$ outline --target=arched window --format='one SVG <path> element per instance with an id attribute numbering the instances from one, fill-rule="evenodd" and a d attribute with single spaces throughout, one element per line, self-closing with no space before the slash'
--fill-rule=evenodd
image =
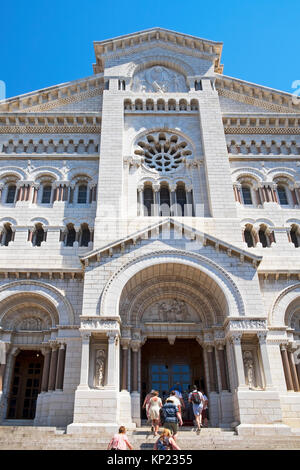
<path id="1" fill-rule="evenodd" d="M 187 102 L 184 100 L 180 100 L 179 103 L 179 109 L 182 110 L 187 110 Z"/>
<path id="2" fill-rule="evenodd" d="M 252 205 L 253 203 L 252 198 L 251 189 L 249 186 L 243 185 L 242 184 L 241 191 L 244 205 Z"/>
<path id="3" fill-rule="evenodd" d="M 14 203 L 15 199 L 16 191 L 16 185 L 14 184 L 10 184 L 8 187 L 6 201 L 6 203 Z"/>
<path id="4" fill-rule="evenodd" d="M 82 247 L 87 247 L 91 239 L 91 234 L 89 228 L 87 224 L 83 224 L 81 225 L 80 236 L 80 241 L 79 245 Z"/>
<path id="5" fill-rule="evenodd" d="M 291 241 L 297 249 L 300 245 L 300 230 L 298 226 L 296 225 L 292 225 L 290 232 L 290 237 Z"/>
<path id="6" fill-rule="evenodd" d="M 258 235 L 260 243 L 261 243 L 263 248 L 268 247 L 274 242 L 275 244 L 275 240 L 274 233 L 270 231 L 268 227 L 265 225 L 261 225 L 259 229 Z"/>
<path id="7" fill-rule="evenodd" d="M 43 228 L 41 224 L 37 224 L 33 233 L 32 242 L 33 246 L 41 246 L 41 243 L 46 240 L 46 233 Z"/>
<path id="8" fill-rule="evenodd" d="M 43 184 L 43 189 L 41 203 L 46 204 L 50 204 L 51 202 L 52 187 L 51 184 L 45 184 L 44 186 Z"/>
<path id="9" fill-rule="evenodd" d="M 169 216 L 170 214 L 170 194 L 169 189 L 167 185 L 163 184 L 160 189 L 160 208 L 159 215 L 162 216 Z"/>
<path id="10" fill-rule="evenodd" d="M 255 246 L 253 233 L 252 232 L 252 227 L 250 226 L 246 226 L 244 232 L 244 239 L 247 244 L 248 248 L 253 247 Z"/>
<path id="11" fill-rule="evenodd" d="M 65 246 L 70 247 L 72 247 L 76 239 L 76 232 L 74 228 L 73 224 L 68 224 L 67 227 L 67 231 L 65 239 Z"/>
<path id="12" fill-rule="evenodd" d="M 80 184 L 78 188 L 78 192 L 77 203 L 79 204 L 83 204 L 87 203 L 87 192 L 88 188 L 86 184 Z"/>
<path id="13" fill-rule="evenodd" d="M 1 244 L 5 246 L 8 246 L 9 244 L 13 239 L 13 233 L 11 227 L 12 226 L 8 223 L 4 225 L 4 231 L 3 229 Z"/>
<path id="14" fill-rule="evenodd" d="M 153 192 L 152 186 L 148 185 L 144 187 L 144 215 L 147 216 L 151 216 L 155 214 L 152 214 L 154 201 Z"/>
<path id="15" fill-rule="evenodd" d="M 283 185 L 279 185 L 278 187 L 277 185 L 277 190 L 278 198 L 280 205 L 289 205 L 289 203 L 287 195 L 286 189 Z"/>
<path id="16" fill-rule="evenodd" d="M 187 203 L 187 199 L 186 194 L 185 185 L 181 183 L 182 184 L 179 183 L 176 188 L 176 197 L 177 211 L 177 215 L 180 216 L 184 216 L 185 214 L 185 207 Z"/>

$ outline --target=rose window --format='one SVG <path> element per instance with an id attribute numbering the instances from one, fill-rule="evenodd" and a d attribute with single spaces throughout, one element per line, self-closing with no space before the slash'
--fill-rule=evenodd
<path id="1" fill-rule="evenodd" d="M 143 140 L 137 141 L 138 149 L 135 150 L 135 154 L 143 156 L 146 165 L 150 168 L 158 171 L 161 173 L 170 173 L 178 169 L 182 164 L 185 158 L 186 157 L 192 154 L 188 143 L 179 136 L 175 134 L 161 132 L 156 134 L 152 133 L 145 136 Z"/>

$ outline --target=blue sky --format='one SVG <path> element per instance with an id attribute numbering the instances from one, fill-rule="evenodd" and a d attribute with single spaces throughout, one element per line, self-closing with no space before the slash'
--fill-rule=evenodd
<path id="1" fill-rule="evenodd" d="M 207 39 L 223 42 L 222 62 L 224 66 L 224 74 L 292 93 L 292 82 L 300 79 L 300 67 L 299 54 L 300 4 L 299 0 L 210 1 L 192 0 L 182 1 L 134 0 L 130 1 L 74 0 L 34 0 L 22 1 L 4 0 L 1 7 L 0 78 L 6 85 L 6 96 L 9 97 L 92 75 L 94 59 L 93 41 L 97 41 L 158 26 Z"/>

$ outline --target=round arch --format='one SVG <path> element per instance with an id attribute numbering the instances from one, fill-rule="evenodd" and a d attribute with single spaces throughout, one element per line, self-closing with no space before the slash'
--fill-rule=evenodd
<path id="1" fill-rule="evenodd" d="M 300 283 L 297 283 L 286 288 L 282 290 L 275 300 L 271 308 L 269 316 L 269 325 L 287 326 L 290 324 L 291 318 L 295 309 L 295 305 L 299 302 L 300 307 Z"/>
<path id="2" fill-rule="evenodd" d="M 199 275 L 204 277 L 210 285 L 214 287 L 216 292 L 216 297 L 221 305 L 226 316 L 245 316 L 245 310 L 244 303 L 236 285 L 226 271 L 214 262 L 205 257 L 198 254 L 193 254 L 179 250 L 175 252 L 171 250 L 153 252 L 149 255 L 145 255 L 122 266 L 110 279 L 107 283 L 102 296 L 100 304 L 100 316 L 106 316 L 119 315 L 121 294 L 127 282 L 137 274 L 141 272 L 147 267 L 174 264 L 179 264 L 182 268 L 181 272 L 189 267 L 194 268 Z"/>
<path id="3" fill-rule="evenodd" d="M 15 281 L 1 286 L 0 291 L 0 325 L 6 314 L 8 314 L 10 310 L 15 308 L 23 302 L 32 302 L 48 311 L 51 318 L 52 326 L 59 324 L 62 325 L 72 325 L 75 323 L 74 318 L 74 313 L 71 305 L 64 295 L 56 288 L 37 281 L 22 281 Z"/>

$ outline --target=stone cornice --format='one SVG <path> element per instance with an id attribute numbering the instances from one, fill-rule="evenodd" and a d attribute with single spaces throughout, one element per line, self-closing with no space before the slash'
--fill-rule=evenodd
<path id="1" fill-rule="evenodd" d="M 215 85 L 219 95 L 248 105 L 254 106 L 278 113 L 300 113 L 300 100 L 298 100 L 296 105 L 293 101 L 293 95 L 285 92 L 283 92 L 259 85 L 247 82 L 218 74 L 216 78 Z"/>
<path id="2" fill-rule="evenodd" d="M 32 269 L 30 268 L 21 270 L 12 268 L 0 268 L 0 279 L 18 279 L 22 280 L 35 279 L 46 279 L 51 280 L 57 279 L 66 280 L 64 279 L 73 280 L 82 280 L 84 276 L 82 270 L 77 268 L 55 269 Z"/>
<path id="3" fill-rule="evenodd" d="M 266 270 L 259 270 L 258 268 L 258 273 L 259 277 L 264 279 L 265 280 L 276 280 L 276 281 L 280 279 L 289 280 L 289 279 L 300 280 L 300 271 L 299 269 L 289 270 L 282 269 Z"/>
<path id="4" fill-rule="evenodd" d="M 104 86 L 103 76 L 94 76 L 50 87 L 44 89 L 10 98 L 0 101 L 0 111 L 9 112 L 21 112 L 25 111 L 29 113 L 34 112 L 50 111 L 58 107 L 85 100 L 95 96 L 102 95 Z"/>
<path id="5" fill-rule="evenodd" d="M 99 134 L 101 131 L 101 116 L 97 113 L 53 113 L 49 114 L 35 113 L 29 114 L 25 112 L 16 113 L 0 112 L 0 134 L 73 134 L 71 133 L 85 134 L 94 133 Z"/>

